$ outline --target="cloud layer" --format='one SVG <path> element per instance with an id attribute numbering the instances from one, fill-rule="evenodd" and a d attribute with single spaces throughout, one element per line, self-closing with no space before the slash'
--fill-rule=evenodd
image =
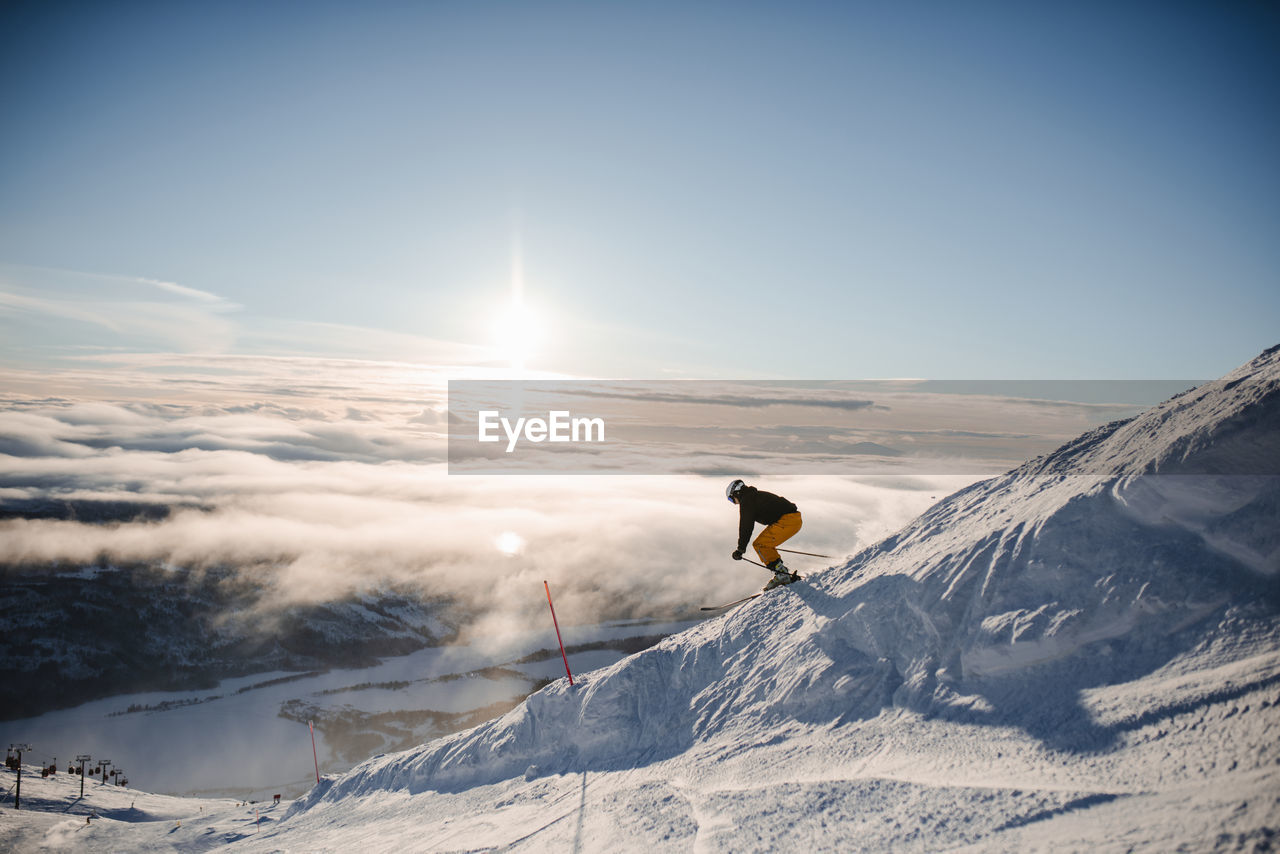
<path id="1" fill-rule="evenodd" d="M 569 623 L 628 617 L 689 615 L 702 603 L 746 593 L 763 581 L 763 571 L 728 559 L 736 537 L 736 509 L 723 500 L 721 477 L 673 476 L 653 477 L 449 476 L 443 461 L 443 384 L 405 366 L 290 359 L 251 368 L 228 360 L 222 373 L 173 369 L 183 360 L 175 356 L 165 372 L 172 381 L 145 396 L 139 387 L 153 381 L 153 357 L 129 381 L 127 369 L 112 372 L 112 386 L 96 399 L 85 394 L 86 376 L 74 371 L 52 383 L 43 397 L 10 391 L 0 412 L 0 500 L 139 501 L 173 508 L 166 518 L 97 525 L 62 519 L 19 519 L 0 522 L 0 562 L 11 564 L 142 562 L 189 567 L 236 566 L 270 591 L 265 608 L 328 599 L 386 584 L 415 586 L 427 596 L 448 596 L 475 616 L 474 633 L 494 637 L 544 622 L 541 581 L 552 582 L 562 619 Z M 798 548 L 841 557 L 889 533 L 938 497 L 972 478 L 874 478 L 798 477 L 771 479 L 762 485 L 795 499 L 807 519 Z M 272 395 L 272 386 L 291 388 L 293 395 Z M 524 547 L 509 553 L 512 532 Z"/>

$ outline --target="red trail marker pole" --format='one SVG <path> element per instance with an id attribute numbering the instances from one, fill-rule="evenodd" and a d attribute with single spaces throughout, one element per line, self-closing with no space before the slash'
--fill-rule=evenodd
<path id="1" fill-rule="evenodd" d="M 308 720 L 308 724 L 311 735 L 311 739 L 313 748 L 313 758 L 315 765 L 316 782 L 320 783 L 320 777 L 318 769 L 318 756 L 316 750 L 314 735 L 314 726 L 313 721 Z"/>
<path id="2" fill-rule="evenodd" d="M 551 612 L 557 636 L 557 640 L 559 645 L 570 685 L 574 685 L 572 674 L 571 674 L 560 633 L 547 581 L 544 580 L 544 587 L 546 591 L 548 602 Z"/>

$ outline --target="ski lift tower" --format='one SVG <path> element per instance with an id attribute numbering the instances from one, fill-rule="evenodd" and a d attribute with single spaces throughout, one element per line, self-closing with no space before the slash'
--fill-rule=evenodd
<path id="1" fill-rule="evenodd" d="M 87 754 L 76 755 L 76 760 L 80 765 L 80 779 L 81 783 L 80 788 L 80 797 L 84 798 L 85 763 L 91 760 L 91 756 Z"/>
<path id="2" fill-rule="evenodd" d="M 15 810 L 20 808 L 21 781 L 22 771 L 21 764 L 23 751 L 31 751 L 31 744 L 24 743 L 20 744 L 10 744 L 10 751 L 16 751 L 17 756 L 16 769 L 17 777 L 15 787 L 15 802 L 14 806 Z"/>

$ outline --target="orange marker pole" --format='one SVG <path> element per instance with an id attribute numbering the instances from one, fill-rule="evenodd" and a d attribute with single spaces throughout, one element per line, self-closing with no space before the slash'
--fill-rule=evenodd
<path id="1" fill-rule="evenodd" d="M 556 617 L 548 584 L 544 579 L 544 585 L 555 628 L 560 649 L 569 681 L 570 685 L 573 685 L 573 678 L 567 660 Z"/>
<path id="2" fill-rule="evenodd" d="M 314 734 L 314 726 L 313 721 L 308 720 L 308 724 L 311 736 L 311 740 L 313 748 L 313 758 L 315 765 L 315 772 L 317 785 L 320 781 L 320 777 L 318 769 L 318 757 L 316 749 Z"/>

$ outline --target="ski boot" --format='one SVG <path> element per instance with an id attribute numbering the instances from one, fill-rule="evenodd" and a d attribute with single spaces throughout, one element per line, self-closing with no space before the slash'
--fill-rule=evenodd
<path id="1" fill-rule="evenodd" d="M 774 576 L 763 589 L 763 592 L 798 581 L 801 578 L 796 574 L 791 572 L 786 568 L 781 559 L 777 559 L 768 565 L 767 568 L 774 572 Z"/>

